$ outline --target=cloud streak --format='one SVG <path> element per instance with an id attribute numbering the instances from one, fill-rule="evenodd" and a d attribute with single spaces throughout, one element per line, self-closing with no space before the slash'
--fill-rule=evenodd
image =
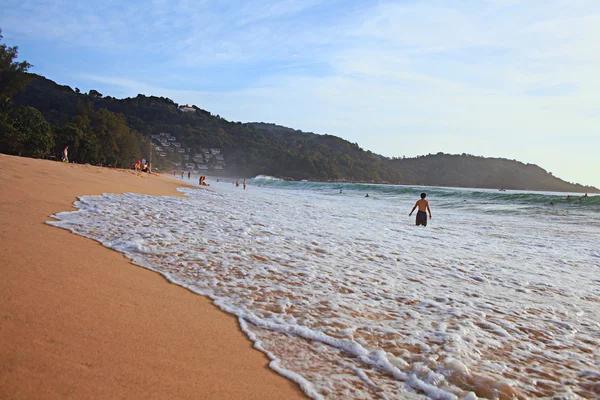
<path id="1" fill-rule="evenodd" d="M 338 135 L 387 156 L 414 155 L 440 151 L 502 156 L 537 163 L 566 179 L 600 186 L 599 178 L 592 171 L 600 169 L 600 162 L 592 149 L 600 148 L 598 103 L 600 55 L 595 49 L 600 39 L 600 3 L 589 0 L 564 0 L 408 1 L 396 2 L 288 1 L 252 0 L 244 2 L 172 1 L 94 3 L 67 1 L 52 2 L 8 0 L 3 25 L 6 39 L 17 38 L 25 43 L 40 42 L 72 51 L 73 57 L 102 54 L 107 61 L 102 66 L 82 63 L 79 70 L 53 76 L 62 83 L 101 89 L 117 96 L 134 96 L 139 93 L 167 96 L 180 103 L 191 103 L 233 120 L 274 122 L 305 130 Z M 576 142 L 565 139 L 576 135 Z"/>

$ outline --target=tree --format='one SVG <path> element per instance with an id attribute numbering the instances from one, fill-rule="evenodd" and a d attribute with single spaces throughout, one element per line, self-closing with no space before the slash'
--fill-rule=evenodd
<path id="1" fill-rule="evenodd" d="M 24 106 L 10 108 L 7 113 L 0 114 L 1 127 L 0 134 L 0 147 L 20 156 L 43 157 L 50 151 L 54 144 L 54 141 L 51 127 L 39 111 L 32 107 Z"/>
<path id="2" fill-rule="evenodd" d="M 16 93 L 24 90 L 34 76 L 25 73 L 32 65 L 25 61 L 17 62 L 18 50 L 18 46 L 9 47 L 5 44 L 0 44 L 0 109 L 6 109 L 11 102 L 12 96 Z M 3 38 L 0 28 L 0 40 Z"/>
<path id="3" fill-rule="evenodd" d="M 93 98 L 102 98 L 103 95 L 99 92 L 96 90 L 93 89 L 89 91 L 89 96 Z"/>

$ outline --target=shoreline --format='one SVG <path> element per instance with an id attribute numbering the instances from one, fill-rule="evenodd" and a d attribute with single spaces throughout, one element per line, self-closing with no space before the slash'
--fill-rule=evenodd
<path id="1" fill-rule="evenodd" d="M 0 357 L 3 361 L 0 370 L 0 398 L 221 398 L 276 399 L 307 398 L 297 384 L 269 369 L 267 356 L 253 348 L 253 344 L 241 330 L 237 318 L 218 309 L 209 299 L 169 282 L 160 274 L 135 265 L 122 255 L 94 241 L 46 224 L 52 214 L 74 210 L 73 203 L 78 196 L 131 192 L 153 195 L 182 196 L 176 189 L 186 184 L 164 176 L 137 174 L 133 171 L 18 157 L 0 154 L 0 241 L 4 255 L 0 263 L 3 278 L 0 284 Z"/>

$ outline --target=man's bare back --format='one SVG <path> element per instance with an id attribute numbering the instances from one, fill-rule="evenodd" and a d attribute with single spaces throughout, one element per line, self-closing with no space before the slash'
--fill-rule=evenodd
<path id="1" fill-rule="evenodd" d="M 429 211 L 429 214 L 431 214 L 428 208 L 428 201 L 424 199 L 421 199 L 416 202 L 416 206 L 418 206 L 418 210 L 424 212 Z"/>

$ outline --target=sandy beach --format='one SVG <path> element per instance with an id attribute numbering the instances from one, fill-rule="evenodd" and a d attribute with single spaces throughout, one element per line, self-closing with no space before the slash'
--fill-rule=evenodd
<path id="1" fill-rule="evenodd" d="M 0 271 L 0 399 L 124 398 L 131 399 L 281 399 L 306 398 L 298 386 L 268 369 L 268 357 L 255 349 L 239 327 L 236 318 L 222 312 L 207 299 L 166 281 L 161 275 L 133 265 L 121 255 L 93 241 L 45 224 L 53 213 L 71 210 L 77 196 L 129 192 L 157 195 L 178 195 L 175 189 L 182 185 L 166 177 L 139 175 L 134 172 L 0 155 Z"/>

